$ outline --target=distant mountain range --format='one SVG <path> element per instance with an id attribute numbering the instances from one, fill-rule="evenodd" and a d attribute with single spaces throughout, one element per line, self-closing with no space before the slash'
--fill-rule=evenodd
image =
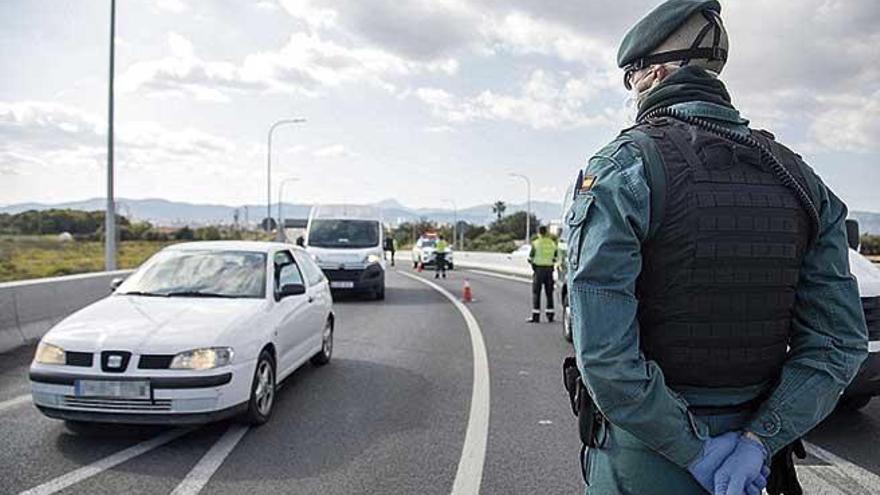
<path id="1" fill-rule="evenodd" d="M 196 204 L 158 199 L 131 199 L 119 198 L 117 202 L 117 213 L 136 220 L 145 220 L 160 226 L 188 226 L 232 224 L 237 210 L 240 222 L 256 225 L 266 216 L 266 204 L 234 206 L 214 204 Z M 448 208 L 408 208 L 392 198 L 373 204 L 380 208 L 386 221 L 393 224 L 422 219 L 451 223 L 455 217 L 455 212 Z M 22 203 L 0 207 L 0 213 L 17 213 L 30 210 L 43 210 L 52 208 L 90 211 L 105 210 L 105 201 L 102 197 L 85 200 L 53 204 L 39 203 Z M 490 203 L 461 209 L 457 213 L 459 219 L 476 225 L 486 225 L 495 219 Z M 552 202 L 532 201 L 532 212 L 545 223 L 561 217 L 561 205 Z M 312 205 L 283 203 L 283 213 L 286 218 L 306 218 Z M 508 203 L 505 214 L 526 210 L 526 204 Z M 277 203 L 272 203 L 272 216 L 277 216 Z"/>
<path id="2" fill-rule="evenodd" d="M 122 199 L 117 200 L 117 208 L 120 214 L 136 220 L 145 220 L 157 225 L 166 226 L 233 224 L 236 209 L 241 223 L 258 224 L 266 215 L 266 205 L 252 205 L 233 206 L 214 204 L 196 204 L 158 199 Z M 434 208 L 409 208 L 392 198 L 373 204 L 382 210 L 384 219 L 392 224 L 418 220 L 422 218 L 434 221 L 452 223 L 455 213 L 452 209 Z M 0 207 L 0 213 L 17 213 L 29 210 L 42 210 L 54 208 L 90 211 L 103 210 L 105 206 L 102 197 L 87 200 L 54 204 L 36 203 L 23 203 Z M 457 212 L 459 219 L 476 225 L 486 225 L 495 219 L 491 204 L 482 204 L 462 209 Z M 859 222 L 861 232 L 880 235 L 880 213 L 852 211 L 849 216 Z M 561 218 L 561 205 L 553 202 L 532 201 L 532 211 L 543 223 Z M 285 218 L 306 218 L 312 205 L 283 203 L 283 210 Z M 505 214 L 526 210 L 526 203 L 508 203 Z M 277 217 L 277 204 L 272 204 L 272 215 Z"/>

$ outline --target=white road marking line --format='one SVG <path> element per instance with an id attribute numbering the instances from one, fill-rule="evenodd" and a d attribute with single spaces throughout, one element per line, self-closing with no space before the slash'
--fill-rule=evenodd
<path id="1" fill-rule="evenodd" d="M 103 472 L 157 448 L 176 439 L 193 430 L 193 428 L 185 428 L 172 430 L 101 459 L 91 464 L 82 467 L 21 493 L 20 495 L 50 495 Z"/>
<path id="2" fill-rule="evenodd" d="M 31 394 L 26 394 L 1 402 L 0 403 L 0 412 L 13 408 L 17 406 L 31 401 Z"/>
<path id="3" fill-rule="evenodd" d="M 211 478 L 220 467 L 226 458 L 234 449 L 250 428 L 245 425 L 232 425 L 201 459 L 174 490 L 170 495 L 195 495 L 201 492 Z"/>
<path id="4" fill-rule="evenodd" d="M 524 277 L 508 275 L 481 270 L 474 269 L 470 269 L 469 272 L 492 277 L 509 280 L 515 281 L 523 283 L 532 283 L 532 281 Z"/>
<path id="5" fill-rule="evenodd" d="M 880 493 L 880 476 L 877 475 L 851 462 L 808 442 L 804 442 L 805 448 L 807 452 L 817 458 L 830 464 L 840 476 L 849 481 L 856 486 L 861 488 L 863 493 Z"/>
<path id="6" fill-rule="evenodd" d="M 829 469 L 833 471 L 834 468 L 829 466 L 797 466 L 798 477 L 805 494 L 814 495 L 844 495 L 847 493 L 834 486 L 832 481 L 834 478 L 833 473 L 829 473 Z"/>
<path id="7" fill-rule="evenodd" d="M 402 275 L 428 285 L 448 299 L 464 317 L 470 336 L 473 355 L 473 384 L 469 415 L 463 448 L 451 493 L 453 495 L 477 495 L 480 489 L 487 445 L 490 409 L 490 388 L 488 358 L 484 341 L 480 327 L 470 310 L 453 295 L 442 287 L 426 279 L 403 272 L 397 272 Z"/>

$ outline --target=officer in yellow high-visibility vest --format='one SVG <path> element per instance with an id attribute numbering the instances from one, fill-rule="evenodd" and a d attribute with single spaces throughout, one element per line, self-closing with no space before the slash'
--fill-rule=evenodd
<path id="1" fill-rule="evenodd" d="M 533 304 L 531 316 L 527 322 L 536 323 L 540 321 L 541 293 L 542 287 L 546 297 L 546 318 L 551 323 L 555 317 L 553 296 L 554 288 L 553 272 L 557 257 L 557 242 L 549 236 L 545 226 L 541 226 L 537 237 L 532 241 L 529 261 L 533 269 L 532 300 Z"/>

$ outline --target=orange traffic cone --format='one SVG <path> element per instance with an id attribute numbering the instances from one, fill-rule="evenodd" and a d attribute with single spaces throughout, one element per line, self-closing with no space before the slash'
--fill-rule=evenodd
<path id="1" fill-rule="evenodd" d="M 422 272 L 424 267 L 424 263 L 420 261 L 417 268 L 417 272 L 421 273 Z"/>
<path id="2" fill-rule="evenodd" d="M 468 280 L 465 278 L 463 288 L 463 301 L 467 303 L 473 302 L 473 296 L 471 287 Z"/>

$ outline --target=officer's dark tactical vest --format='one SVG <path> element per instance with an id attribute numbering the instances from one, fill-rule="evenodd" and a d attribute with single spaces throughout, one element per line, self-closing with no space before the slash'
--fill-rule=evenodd
<path id="1" fill-rule="evenodd" d="M 810 239 L 809 218 L 791 190 L 779 182 L 762 160 L 758 151 L 673 119 L 653 119 L 635 128 L 650 136 L 666 169 L 666 203 L 658 229 L 642 247 L 643 267 L 637 286 L 642 349 L 648 359 L 658 362 L 670 386 L 733 387 L 757 384 L 778 378 L 787 350 L 800 266 Z M 762 132 L 752 132 L 803 185 L 803 177 L 797 156 Z"/>

